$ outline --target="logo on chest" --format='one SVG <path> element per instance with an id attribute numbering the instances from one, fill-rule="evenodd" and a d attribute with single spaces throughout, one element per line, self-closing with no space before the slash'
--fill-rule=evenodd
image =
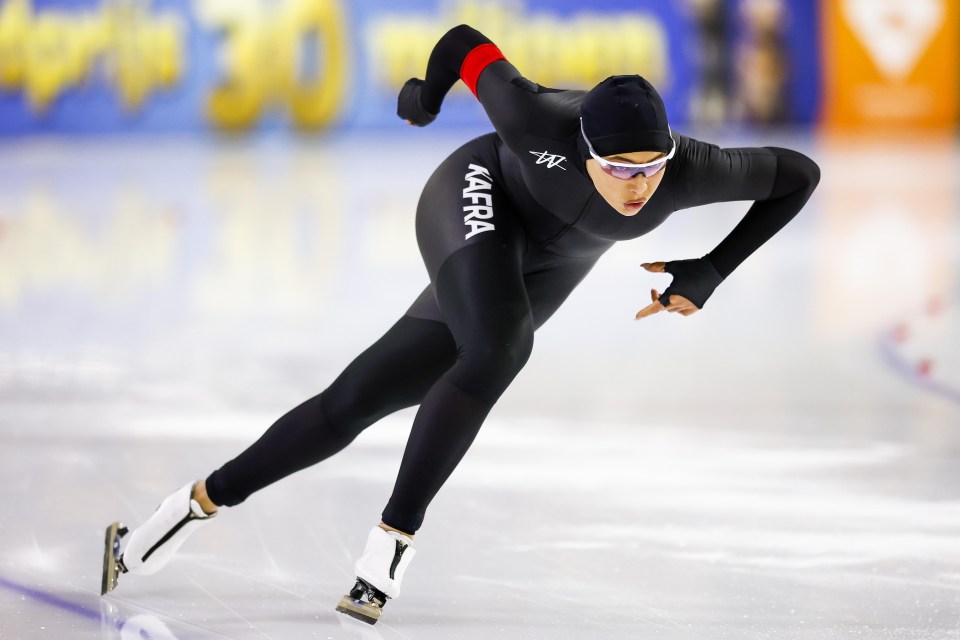
<path id="1" fill-rule="evenodd" d="M 560 164 L 567 158 L 564 156 L 550 153 L 547 151 L 541 152 L 529 151 L 530 154 L 537 156 L 536 165 L 547 164 L 547 169 L 557 167 L 563 170 L 566 168 Z"/>

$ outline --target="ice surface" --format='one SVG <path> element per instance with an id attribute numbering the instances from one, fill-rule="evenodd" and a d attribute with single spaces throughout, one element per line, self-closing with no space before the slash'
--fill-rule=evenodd
<path id="1" fill-rule="evenodd" d="M 407 410 L 376 424 L 340 455 L 264 490 L 193 537 L 166 569 L 150 577 L 124 576 L 113 594 L 99 597 L 102 528 L 117 518 L 134 527 L 169 493 L 238 453 L 286 410 L 323 389 L 350 360 L 392 324 L 426 282 L 413 235 L 414 204 L 431 168 L 464 138 L 409 131 L 400 137 L 228 142 L 116 140 L 112 143 L 25 139 L 0 149 L 0 638 L 209 638 L 620 639 L 960 639 L 960 384 L 956 360 L 960 223 L 957 146 L 933 141 L 895 148 L 868 141 L 818 144 L 779 136 L 758 142 L 800 148 L 821 162 L 824 179 L 810 206 L 721 285 L 703 311 L 688 318 L 665 314 L 637 322 L 633 314 L 670 278 L 643 272 L 640 262 L 699 257 L 733 228 L 748 205 L 738 202 L 681 212 L 647 237 L 615 247 L 538 335 L 532 359 L 494 411 L 466 458 L 430 508 L 401 597 L 389 603 L 380 623 L 371 628 L 332 611 L 352 582 L 352 564 L 389 496 L 413 413 Z M 390 171 L 360 182 L 349 168 L 373 147 Z M 909 339 L 890 340 L 899 325 L 909 325 Z"/>

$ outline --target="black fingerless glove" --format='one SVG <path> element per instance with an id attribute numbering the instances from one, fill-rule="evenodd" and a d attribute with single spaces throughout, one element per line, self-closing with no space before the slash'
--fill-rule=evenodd
<path id="1" fill-rule="evenodd" d="M 424 108 L 421 101 L 421 93 L 425 81 L 417 78 L 411 78 L 404 85 L 399 93 L 398 100 L 397 115 L 402 119 L 410 121 L 413 124 L 419 126 L 425 126 L 434 121 L 437 116 L 437 113 L 431 113 Z"/>
<path id="2" fill-rule="evenodd" d="M 660 295 L 659 300 L 664 306 L 669 306 L 670 295 L 678 295 L 687 298 L 701 310 L 707 300 L 716 288 L 724 279 L 718 272 L 707 256 L 696 259 L 678 260 L 665 262 L 664 268 L 666 272 L 674 276 L 670 286 Z"/>

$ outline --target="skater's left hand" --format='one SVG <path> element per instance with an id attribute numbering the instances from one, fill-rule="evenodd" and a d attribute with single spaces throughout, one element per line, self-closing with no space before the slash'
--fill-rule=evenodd
<path id="1" fill-rule="evenodd" d="M 659 312 L 665 309 L 671 312 L 677 312 L 685 316 L 691 315 L 701 309 L 706 300 L 724 279 L 716 270 L 710 261 L 706 256 L 698 259 L 665 262 L 643 263 L 642 267 L 650 272 L 669 273 L 674 276 L 674 280 L 662 294 L 658 294 L 657 289 L 651 289 L 652 303 L 636 314 L 638 320 Z M 673 291 L 681 291 L 686 295 L 681 295 Z"/>
<path id="2" fill-rule="evenodd" d="M 682 296 L 676 295 L 671 295 L 669 299 L 669 306 L 665 306 L 659 301 L 660 295 L 656 289 L 651 289 L 651 295 L 652 303 L 637 313 L 635 318 L 638 320 L 657 313 L 665 309 L 671 312 L 678 312 L 685 316 L 688 316 L 700 310 L 688 300 Z M 653 266 L 660 265 L 661 269 L 651 268 L 647 270 L 656 271 L 663 271 L 663 262 L 653 263 Z M 647 264 L 643 266 L 647 269 Z"/>

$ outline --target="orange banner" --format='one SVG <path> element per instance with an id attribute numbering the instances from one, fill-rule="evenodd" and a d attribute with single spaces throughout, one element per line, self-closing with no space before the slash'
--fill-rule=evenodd
<path id="1" fill-rule="evenodd" d="M 960 0 L 827 0 L 823 2 L 824 92 L 823 120 L 829 126 L 858 127 L 866 125 L 921 127 L 949 127 L 957 124 L 960 96 Z"/>

